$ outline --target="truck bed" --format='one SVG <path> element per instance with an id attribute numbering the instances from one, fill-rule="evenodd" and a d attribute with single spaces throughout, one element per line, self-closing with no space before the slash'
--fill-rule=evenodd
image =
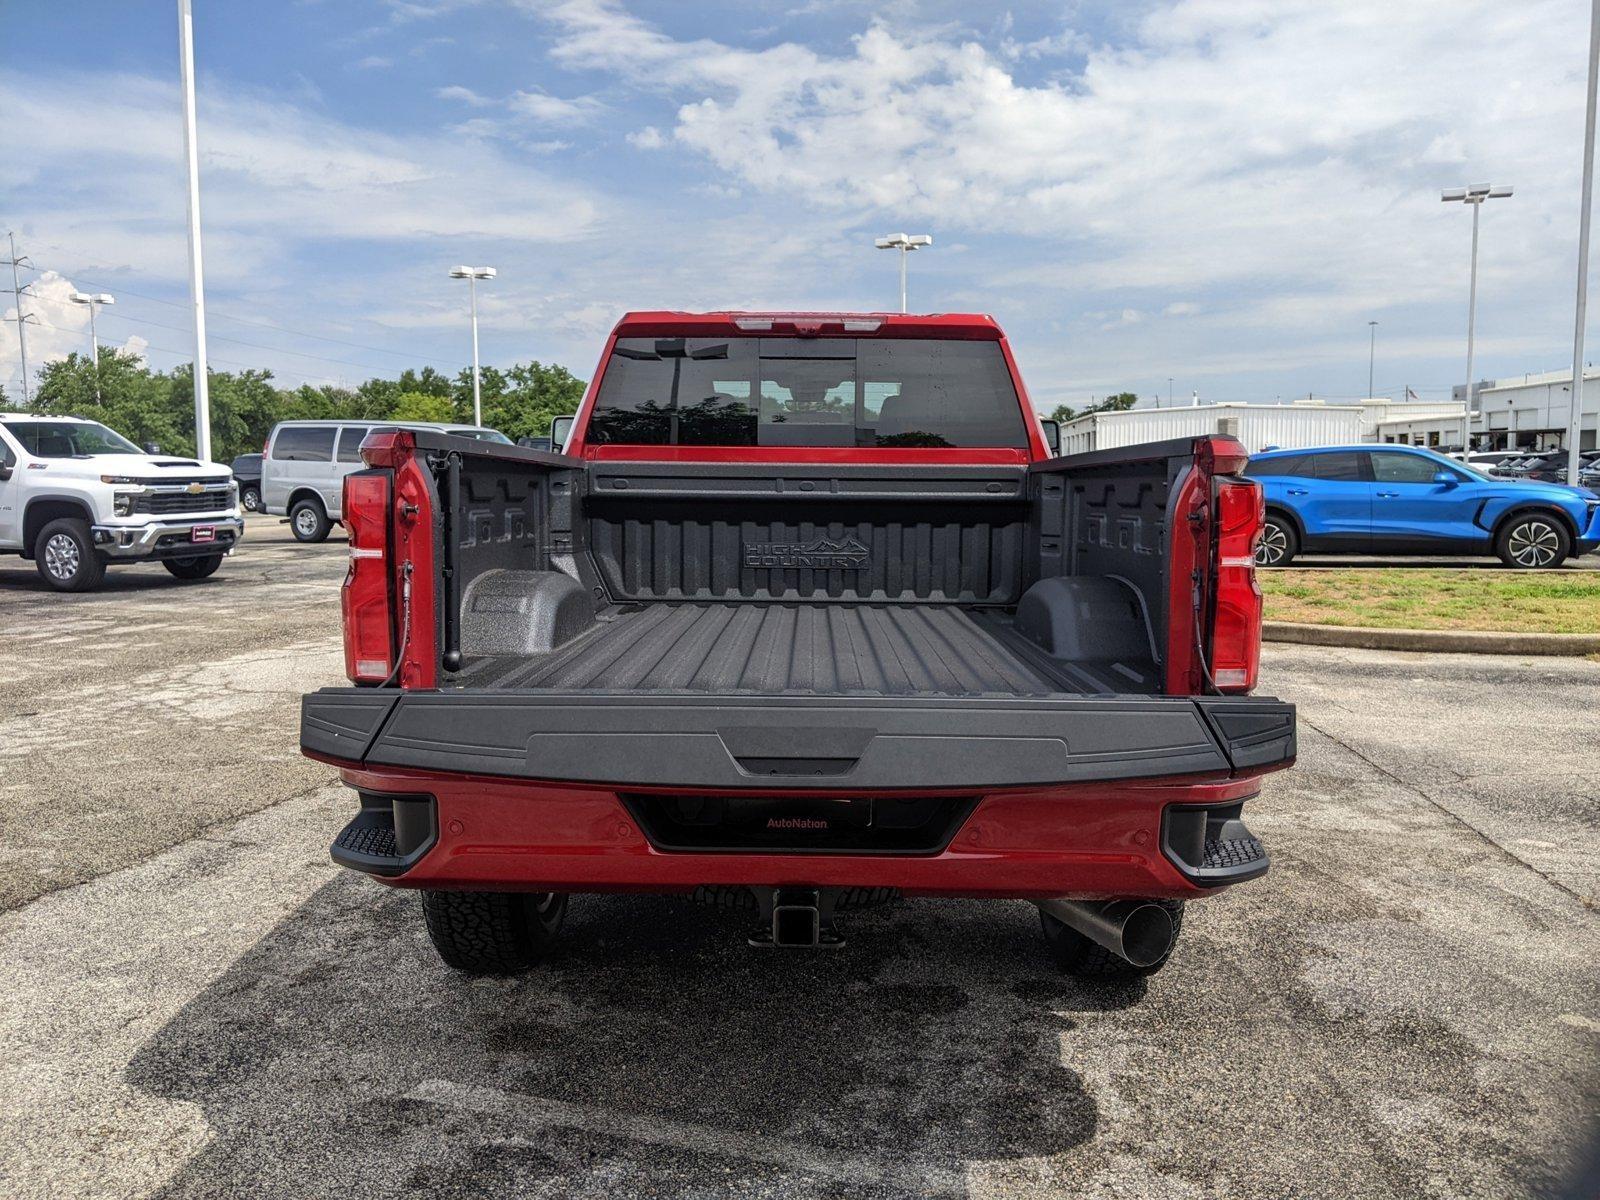
<path id="1" fill-rule="evenodd" d="M 636 691 L 725 694 L 927 697 L 1152 694 L 1160 690 L 1157 673 L 1150 661 L 1068 661 L 1050 655 L 1015 630 L 1009 610 L 937 604 L 868 605 L 752 603 L 655 603 L 612 606 L 599 612 L 594 629 L 546 654 L 484 656 L 467 660 L 449 684 L 475 689 L 549 689 L 563 691 Z"/>

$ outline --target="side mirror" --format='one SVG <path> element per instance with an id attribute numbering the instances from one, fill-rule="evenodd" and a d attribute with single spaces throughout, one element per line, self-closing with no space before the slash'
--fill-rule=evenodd
<path id="1" fill-rule="evenodd" d="M 1459 483 L 1459 478 L 1452 471 L 1442 468 L 1433 473 L 1433 483 L 1449 486 L 1453 486 Z"/>
<path id="2" fill-rule="evenodd" d="M 575 421 L 575 415 L 564 415 L 553 418 L 551 426 L 551 438 L 552 448 L 558 453 L 563 451 L 572 431 Z"/>
<path id="3" fill-rule="evenodd" d="M 151 455 L 158 455 L 162 453 L 160 445 L 152 442 L 145 442 L 142 447 L 144 453 Z"/>
<path id="4" fill-rule="evenodd" d="M 1046 443 L 1053 456 L 1060 456 L 1060 423 L 1052 419 L 1040 419 Z"/>
<path id="5" fill-rule="evenodd" d="M 9 481 L 12 477 L 14 468 L 12 463 L 8 462 L 0 462 L 0 482 Z"/>

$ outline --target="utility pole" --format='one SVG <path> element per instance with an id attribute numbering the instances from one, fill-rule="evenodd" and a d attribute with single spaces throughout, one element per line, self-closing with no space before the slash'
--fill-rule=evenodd
<path id="1" fill-rule="evenodd" d="M 1173 377 L 1168 377 L 1168 394 L 1167 399 L 1169 408 L 1172 408 L 1173 398 Z"/>
<path id="2" fill-rule="evenodd" d="M 1474 357 L 1475 309 L 1480 214 L 1483 203 L 1490 198 L 1508 198 L 1514 193 L 1510 186 L 1498 187 L 1487 184 L 1476 184 L 1465 187 L 1445 190 L 1441 195 L 1442 202 L 1461 202 L 1470 206 L 1473 212 L 1467 341 L 1467 378 L 1463 424 L 1463 454 L 1471 452 L 1471 424 L 1475 408 Z"/>
<path id="3" fill-rule="evenodd" d="M 19 258 L 16 252 L 14 232 L 8 232 L 10 255 L 8 262 L 12 269 L 14 297 L 17 321 L 24 404 L 25 409 L 31 404 L 26 352 L 25 327 L 28 322 L 37 322 L 33 314 L 24 314 L 22 307 L 22 296 L 33 294 L 20 284 L 18 270 L 21 266 L 32 270 L 32 264 L 25 256 Z"/>
<path id="4" fill-rule="evenodd" d="M 1374 395 L 1375 334 L 1378 323 L 1375 319 L 1368 321 L 1370 335 L 1369 344 L 1369 383 L 1367 391 L 1367 398 L 1371 399 Z"/>
<path id="5" fill-rule="evenodd" d="M 202 462 L 210 461 L 211 449 L 201 233 L 196 105 L 193 54 L 193 27 L 191 0 L 178 0 L 180 44 L 180 67 L 184 121 L 184 139 L 188 186 L 188 241 L 195 340 L 193 371 L 197 458 Z"/>
<path id="6" fill-rule="evenodd" d="M 1600 0 L 1592 0 L 1585 138 L 1580 218 L 1573 363 L 1569 417 L 1567 483 L 1573 486 L 1579 485 L 1579 457 L 1583 403 L 1583 369 L 1590 225 L 1591 218 L 1596 122 L 1597 81 L 1600 77 Z"/>

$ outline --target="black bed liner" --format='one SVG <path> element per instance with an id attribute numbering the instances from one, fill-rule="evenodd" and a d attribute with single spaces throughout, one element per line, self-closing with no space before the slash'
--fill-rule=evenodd
<path id="1" fill-rule="evenodd" d="M 1150 662 L 1069 662 L 1046 654 L 1012 629 L 1008 613 L 941 605 L 666 604 L 620 606 L 601 613 L 595 629 L 544 655 L 479 657 L 450 679 L 453 686 L 490 689 L 628 690 L 733 693 L 916 696 L 1006 695 L 1027 696 L 1154 693 L 1160 682 Z"/>

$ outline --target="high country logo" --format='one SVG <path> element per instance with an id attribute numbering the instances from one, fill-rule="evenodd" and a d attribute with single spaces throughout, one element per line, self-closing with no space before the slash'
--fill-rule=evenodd
<path id="1" fill-rule="evenodd" d="M 818 538 L 808 542 L 777 542 L 746 544 L 743 565 L 748 569 L 793 569 L 862 570 L 868 566 L 869 548 L 854 538 L 848 537 L 841 540 Z"/>
<path id="2" fill-rule="evenodd" d="M 819 818 L 787 817 L 769 817 L 766 823 L 766 828 L 770 830 L 827 830 L 831 827 L 827 820 Z"/>

